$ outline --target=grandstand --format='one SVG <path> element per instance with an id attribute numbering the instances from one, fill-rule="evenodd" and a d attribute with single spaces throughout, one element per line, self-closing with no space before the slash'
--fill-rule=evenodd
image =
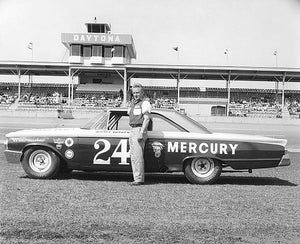
<path id="1" fill-rule="evenodd" d="M 286 90 L 285 83 L 300 82 L 300 70 L 296 68 L 282 68 L 227 66 L 185 65 L 143 64 L 132 64 L 132 59 L 136 58 L 136 51 L 132 36 L 125 34 L 112 34 L 110 25 L 103 23 L 86 23 L 87 33 L 61 33 L 61 42 L 69 51 L 68 62 L 6 61 L 0 61 L 0 75 L 12 76 L 15 82 L 10 82 L 4 79 L 0 80 L 0 95 L 1 109 L 28 110 L 54 110 L 67 108 L 78 109 L 101 109 L 105 107 L 112 107 L 125 106 L 130 97 L 130 85 L 134 78 L 142 80 L 148 79 L 161 80 L 158 86 L 145 86 L 146 93 L 150 98 L 154 107 L 167 108 L 172 108 L 192 114 L 203 116 L 252 116 L 278 118 L 286 116 L 299 117 L 300 90 Z M 282 89 L 231 88 L 231 81 L 265 82 L 281 84 Z M 197 86 L 202 81 L 221 81 L 226 83 L 226 88 L 200 87 L 191 85 L 190 81 L 197 81 Z M 30 82 L 30 78 L 48 76 L 54 78 L 63 77 L 65 81 L 60 83 Z M 186 87 L 179 85 L 184 80 L 188 81 Z M 177 86 L 166 86 L 168 80 Z M 21 81 L 29 76 L 29 82 Z"/>
<path id="2" fill-rule="evenodd" d="M 27 84 L 22 84 L 21 89 L 21 98 L 17 101 L 18 83 L 0 82 L 0 93 L 1 109 L 9 109 L 11 105 L 17 102 L 16 110 L 54 110 L 67 108 L 68 88 L 68 84 L 39 83 Z M 229 112 L 229 116 L 249 117 L 281 118 L 282 114 L 280 102 L 281 100 L 281 92 L 274 89 L 231 88 L 231 92 Z M 101 84 L 101 89 L 98 88 L 99 84 L 80 84 L 74 86 L 74 99 L 72 105 L 72 109 L 79 109 L 83 110 L 92 109 L 102 109 L 106 107 L 118 107 L 122 105 L 123 93 L 121 85 Z M 208 102 L 214 105 L 209 108 L 209 115 L 214 116 L 224 116 L 225 112 L 227 93 L 226 88 L 216 88 L 182 87 L 180 90 L 180 98 L 187 103 L 194 103 L 198 105 L 205 102 L 207 104 Z M 145 86 L 145 91 L 147 95 L 151 100 L 153 106 L 159 108 L 178 109 L 177 98 L 177 91 L 176 87 L 164 86 Z M 285 90 L 285 99 L 289 113 L 292 118 L 299 118 L 300 112 L 300 90 Z M 202 110 L 206 109 L 202 107 L 198 109 Z M 195 113 L 195 106 L 192 108 Z"/>

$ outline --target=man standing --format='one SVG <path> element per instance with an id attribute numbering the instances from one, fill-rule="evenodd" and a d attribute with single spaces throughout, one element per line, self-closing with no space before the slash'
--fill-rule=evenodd
<path id="1" fill-rule="evenodd" d="M 134 84 L 132 88 L 132 100 L 130 105 L 129 114 L 129 124 L 131 127 L 129 142 L 130 146 L 130 151 L 131 163 L 133 174 L 134 181 L 129 184 L 136 186 L 144 184 L 144 150 L 145 142 L 147 138 L 147 130 L 150 119 L 151 107 L 150 103 L 143 95 L 143 89 L 141 84 Z"/>

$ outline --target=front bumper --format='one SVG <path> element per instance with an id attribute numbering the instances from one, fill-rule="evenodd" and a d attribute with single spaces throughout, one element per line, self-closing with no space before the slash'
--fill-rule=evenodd
<path id="1" fill-rule="evenodd" d="M 6 159 L 8 163 L 20 163 L 21 158 L 22 154 L 22 152 L 20 151 L 5 150 L 4 152 Z"/>
<path id="2" fill-rule="evenodd" d="M 278 165 L 279 167 L 284 166 L 289 166 L 291 163 L 291 161 L 288 154 L 285 154 L 282 158 L 279 164 Z"/>

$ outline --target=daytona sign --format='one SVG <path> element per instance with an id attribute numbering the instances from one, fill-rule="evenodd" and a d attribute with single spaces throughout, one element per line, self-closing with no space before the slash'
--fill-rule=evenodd
<path id="1" fill-rule="evenodd" d="M 92 33 L 94 34 L 87 33 L 89 34 L 73 33 L 62 33 L 61 35 L 61 39 L 63 43 L 77 43 L 98 44 L 111 44 L 128 45 L 132 44 L 132 39 L 131 35 L 117 34 L 98 34 Z"/>

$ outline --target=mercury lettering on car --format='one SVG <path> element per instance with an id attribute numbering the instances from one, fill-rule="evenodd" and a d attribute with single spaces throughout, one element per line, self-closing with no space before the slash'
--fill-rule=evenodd
<path id="1" fill-rule="evenodd" d="M 200 143 L 192 142 L 171 142 L 169 141 L 167 145 L 167 152 L 184 153 L 200 153 L 205 154 L 203 153 L 220 154 L 228 154 L 235 155 L 238 144 L 226 143 L 212 143 L 214 142 L 208 143 L 204 142 Z"/>

